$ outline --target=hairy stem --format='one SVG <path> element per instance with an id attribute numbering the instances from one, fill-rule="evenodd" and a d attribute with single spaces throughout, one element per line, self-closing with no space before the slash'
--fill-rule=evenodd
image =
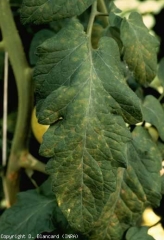
<path id="1" fill-rule="evenodd" d="M 16 195 L 19 190 L 19 179 L 20 167 L 19 163 L 21 152 L 27 149 L 30 123 L 30 119 L 32 108 L 33 100 L 32 85 L 31 78 L 32 72 L 27 62 L 24 52 L 21 40 L 18 34 L 9 4 L 9 2 L 5 0 L 0 0 L 0 26 L 2 33 L 3 40 L 5 51 L 9 52 L 8 53 L 10 62 L 12 66 L 16 81 L 18 93 L 18 114 L 15 132 L 12 144 L 7 171 L 6 178 L 6 182 L 8 193 L 8 200 L 10 205 L 14 203 L 16 198 Z"/>

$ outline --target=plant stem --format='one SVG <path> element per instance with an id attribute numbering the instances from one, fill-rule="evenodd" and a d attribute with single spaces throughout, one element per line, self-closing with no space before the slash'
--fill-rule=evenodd
<path id="1" fill-rule="evenodd" d="M 2 147 L 3 145 L 2 150 L 2 166 L 4 167 L 6 166 L 7 158 L 7 120 L 8 104 L 8 54 L 9 53 L 5 52 L 4 65 L 4 83 L 3 100 L 3 142 Z"/>
<path id="2" fill-rule="evenodd" d="M 91 13 L 90 16 L 87 29 L 87 34 L 90 39 L 90 44 L 91 42 L 91 38 L 93 25 L 95 18 L 98 12 L 97 11 L 97 1 L 95 1 L 92 5 Z"/>
<path id="3" fill-rule="evenodd" d="M 108 20 L 108 15 L 109 15 L 107 11 L 106 4 L 105 6 L 104 0 L 99 0 L 95 1 L 92 5 L 91 12 L 88 24 L 87 30 L 87 34 L 90 40 L 90 46 L 91 44 L 92 30 L 94 22 L 96 16 L 98 16 L 102 17 L 104 23 L 104 27 L 107 27 L 109 23 Z M 99 8 L 100 12 L 97 11 L 97 8 Z"/>
<path id="4" fill-rule="evenodd" d="M 41 162 L 30 154 L 31 153 L 25 152 L 23 153 L 22 153 L 19 164 L 20 164 L 20 167 L 28 169 L 35 170 L 41 172 L 45 174 L 47 174 L 45 170 L 45 166 L 46 166 L 45 164 Z"/>
<path id="5" fill-rule="evenodd" d="M 105 3 L 104 0 L 98 0 L 98 9 L 100 13 L 99 12 L 99 16 L 101 12 L 101 14 L 105 14 L 100 16 L 105 16 L 103 17 L 104 27 L 107 27 L 109 24 L 109 17 L 107 16 L 109 16 L 107 8 Z"/>
<path id="6" fill-rule="evenodd" d="M 96 16 L 109 16 L 109 14 L 108 13 L 104 13 L 98 12 Z"/>
<path id="7" fill-rule="evenodd" d="M 8 199 L 10 205 L 14 203 L 16 199 L 16 195 L 19 190 L 19 183 L 20 167 L 19 163 L 21 152 L 27 149 L 31 114 L 33 102 L 33 98 L 32 83 L 31 78 L 32 72 L 27 62 L 24 52 L 21 40 L 18 34 L 14 21 L 10 7 L 8 1 L 4 0 L 0 0 L 0 25 L 5 49 L 8 53 L 10 62 L 12 66 L 16 81 L 18 93 L 18 114 L 15 132 L 12 144 L 7 171 L 6 177 L 6 181 L 8 193 Z"/>

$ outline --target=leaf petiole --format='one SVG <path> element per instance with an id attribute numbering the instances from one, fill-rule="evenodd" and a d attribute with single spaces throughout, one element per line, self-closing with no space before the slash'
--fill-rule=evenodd
<path id="1" fill-rule="evenodd" d="M 97 1 L 95 1 L 92 5 L 91 12 L 88 25 L 87 30 L 87 34 L 90 39 L 90 43 L 91 42 L 91 38 L 93 25 L 95 18 L 98 12 L 97 9 Z"/>

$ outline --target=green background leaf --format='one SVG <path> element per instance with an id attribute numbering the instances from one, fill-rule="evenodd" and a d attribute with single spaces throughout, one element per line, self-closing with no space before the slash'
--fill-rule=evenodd
<path id="1" fill-rule="evenodd" d="M 163 87 L 164 87 L 164 58 L 162 58 L 159 64 L 158 71 L 158 77 L 160 82 Z"/>
<path id="2" fill-rule="evenodd" d="M 119 29 L 122 21 L 122 17 L 118 15 L 121 14 L 122 11 L 118 8 L 116 6 L 112 0 L 109 4 L 109 18 L 110 26 L 115 27 Z"/>
<path id="3" fill-rule="evenodd" d="M 150 138 L 147 132 L 144 128 L 140 127 L 136 127 L 133 133 L 133 142 L 129 143 L 128 152 L 128 159 L 129 163 L 126 169 L 119 168 L 118 172 L 117 185 L 116 191 L 110 195 L 106 205 L 103 210 L 100 219 L 95 223 L 95 227 L 91 234 L 91 239 L 111 240 L 121 240 L 125 231 L 131 226 L 136 224 L 140 217 L 143 211 L 147 205 L 151 205 L 156 206 L 160 204 L 161 194 L 161 180 L 159 172 L 161 167 L 162 158 L 160 153 L 156 147 L 156 145 Z"/>
<path id="4" fill-rule="evenodd" d="M 164 119 L 164 111 L 159 101 L 154 97 L 150 95 L 149 95 L 145 97 L 143 105 L 143 114 L 144 120 L 150 123 L 155 126 L 158 131 L 159 135 L 164 142 L 164 121 L 160 120 L 163 119 Z"/>
<path id="5" fill-rule="evenodd" d="M 25 23 L 33 22 L 38 24 L 39 23 L 44 23 L 49 22 L 60 19 L 65 18 L 71 17 L 82 14 L 94 1 L 95 0 L 80 0 L 82 1 L 76 0 L 50 0 L 52 1 L 44 0 L 24 0 L 22 5 L 21 12 L 21 17 L 22 21 L 25 25 Z"/>
<path id="6" fill-rule="evenodd" d="M 36 54 L 36 48 L 46 40 L 49 38 L 51 38 L 55 33 L 52 31 L 48 29 L 43 29 L 41 30 L 35 34 L 33 38 L 30 46 L 29 57 L 30 63 L 31 65 L 35 65 L 38 59 L 37 55 Z"/>
<path id="7" fill-rule="evenodd" d="M 120 32 L 121 30 L 121 39 L 123 43 L 124 47 L 124 59 L 128 65 L 130 70 L 133 71 L 135 77 L 137 81 L 141 84 L 146 85 L 152 81 L 156 74 L 157 68 L 157 52 L 159 45 L 159 43 L 155 37 L 151 35 L 146 27 L 143 22 L 142 19 L 141 15 L 133 11 L 130 15 L 128 20 L 124 19 L 122 22 Z"/>
<path id="8" fill-rule="evenodd" d="M 53 212 L 54 208 L 57 207 L 54 197 L 51 190 L 51 195 L 50 193 L 50 182 L 45 184 L 40 188 L 40 194 L 35 190 L 31 190 L 24 192 L 18 194 L 17 203 L 10 208 L 4 212 L 0 218 L 0 233 L 6 235 L 23 234 L 27 237 L 29 233 L 33 238 L 37 236 L 37 234 L 41 233 L 45 231 L 49 232 L 55 229 L 52 222 Z M 49 187 L 47 188 L 48 183 Z M 44 197 L 43 192 L 45 195 Z"/>
<path id="9" fill-rule="evenodd" d="M 155 239 L 151 236 L 147 234 L 148 228 L 149 227 L 131 227 L 126 234 L 126 240 L 139 240 L 137 239 L 144 240 L 153 240 Z"/>
<path id="10" fill-rule="evenodd" d="M 120 32 L 118 28 L 114 27 L 108 27 L 106 30 L 105 35 L 109 37 L 112 37 L 117 43 L 119 47 L 120 51 L 121 52 L 123 44 L 122 46 L 122 42 L 120 38 Z"/>
<path id="11" fill-rule="evenodd" d="M 135 123 L 141 120 L 142 116 L 140 108 L 140 101 L 127 85 L 124 80 L 122 66 L 120 61 L 119 50 L 117 45 L 113 39 L 105 37 L 100 40 L 99 48 L 96 51 L 91 48 L 89 39 L 84 32 L 81 24 L 77 20 L 73 20 L 64 28 L 52 39 L 52 38 L 43 43 L 38 49 L 38 53 L 40 57 L 36 68 L 34 74 L 37 103 L 37 116 L 40 123 L 47 124 L 53 124 L 53 131 L 48 131 L 47 135 L 45 134 L 41 151 L 44 156 L 53 156 L 47 167 L 48 172 L 52 174 L 53 184 L 53 188 L 58 200 L 59 205 L 67 218 L 71 226 L 83 232 L 89 230 L 94 222 L 99 216 L 103 207 L 111 193 L 115 191 L 116 183 L 116 167 L 121 166 L 126 166 L 126 156 L 127 142 L 131 140 L 131 135 L 124 122 Z M 53 150 L 50 142 L 50 138 L 53 143 Z"/>

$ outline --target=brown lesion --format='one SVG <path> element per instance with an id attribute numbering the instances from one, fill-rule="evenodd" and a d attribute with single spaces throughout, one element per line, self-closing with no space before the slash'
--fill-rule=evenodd
<path id="1" fill-rule="evenodd" d="M 7 177 L 9 181 L 11 181 L 15 182 L 18 178 L 19 174 L 18 176 L 18 173 L 13 171 L 14 172 L 9 173 Z"/>
<path id="2" fill-rule="evenodd" d="M 20 179 L 21 169 L 23 168 L 32 170 L 36 170 L 46 174 L 45 168 L 45 164 L 41 162 L 35 158 L 27 151 L 22 151 L 21 153 L 15 154 L 11 154 L 9 160 L 9 162 L 6 175 L 4 177 L 3 182 L 6 201 L 7 208 L 8 207 L 12 205 L 16 202 L 16 196 L 19 191 L 20 191 L 19 187 L 20 183 Z"/>

